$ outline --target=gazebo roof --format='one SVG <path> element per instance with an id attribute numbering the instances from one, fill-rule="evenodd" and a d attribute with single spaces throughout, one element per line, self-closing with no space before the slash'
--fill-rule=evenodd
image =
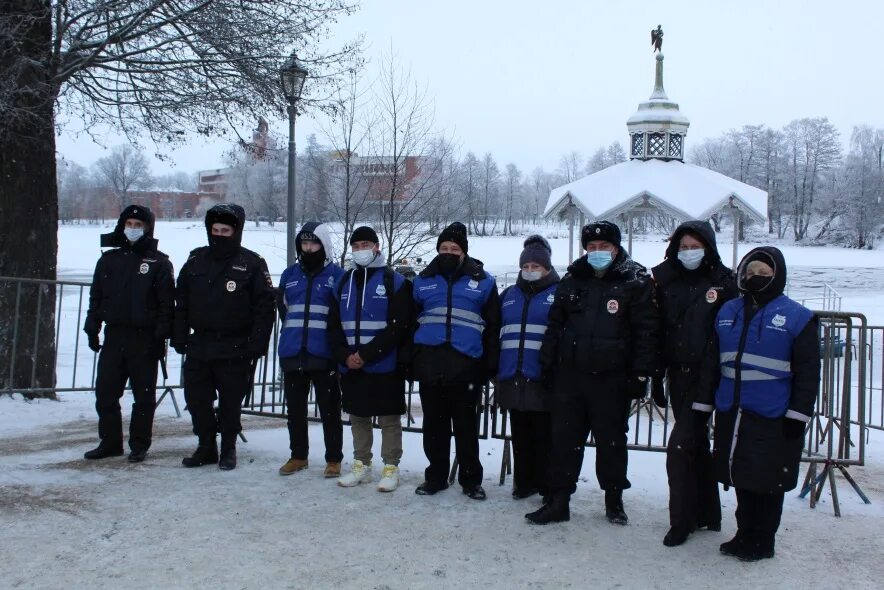
<path id="1" fill-rule="evenodd" d="M 713 215 L 736 207 L 743 213 L 745 221 L 761 223 L 766 219 L 767 199 L 766 192 L 709 169 L 675 160 L 645 160 L 635 159 L 615 165 L 552 190 L 544 214 L 547 218 L 556 214 L 569 204 L 573 204 L 590 219 L 612 219 L 628 212 L 659 212 L 682 221 L 692 219 L 707 219 Z"/>

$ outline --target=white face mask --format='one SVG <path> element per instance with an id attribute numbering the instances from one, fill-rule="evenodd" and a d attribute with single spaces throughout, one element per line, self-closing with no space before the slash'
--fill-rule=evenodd
<path id="1" fill-rule="evenodd" d="M 129 242 L 133 243 L 139 240 L 144 234 L 144 228 L 124 228 L 123 232 Z"/>
<path id="2" fill-rule="evenodd" d="M 359 266 L 366 267 L 374 261 L 376 257 L 376 253 L 372 250 L 360 250 L 352 252 L 352 258 L 354 263 Z"/>
<path id="3" fill-rule="evenodd" d="M 690 250 L 682 250 L 678 252 L 678 259 L 685 268 L 689 270 L 694 270 L 699 267 L 704 257 L 705 253 L 705 249 L 692 249 Z"/>
<path id="4" fill-rule="evenodd" d="M 521 276 L 525 281 L 532 282 L 539 280 L 542 276 L 542 271 L 531 271 L 521 270 Z"/>

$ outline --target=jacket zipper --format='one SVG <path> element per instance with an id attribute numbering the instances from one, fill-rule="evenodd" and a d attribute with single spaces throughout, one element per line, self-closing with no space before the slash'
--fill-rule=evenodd
<path id="1" fill-rule="evenodd" d="M 452 329 L 451 325 L 452 313 L 452 298 L 453 282 L 454 276 L 446 278 L 448 284 L 447 297 L 447 306 L 446 329 L 446 342 L 451 343 L 451 335 Z"/>
<path id="2" fill-rule="evenodd" d="M 524 300 L 521 322 L 521 327 L 519 344 L 517 360 L 516 375 L 520 375 L 522 372 L 524 349 L 526 330 L 526 325 L 530 303 L 533 295 L 526 295 L 522 292 L 521 294 Z"/>
<path id="3" fill-rule="evenodd" d="M 308 328 L 310 309 L 312 294 L 312 285 L 315 277 L 307 274 L 307 291 L 305 301 L 304 320 L 302 328 L 302 345 L 301 352 L 306 352 L 307 350 Z"/>
<path id="4" fill-rule="evenodd" d="M 744 352 L 745 344 L 752 318 L 749 317 L 744 305 L 743 314 L 743 326 L 741 332 L 735 364 L 734 387 L 733 402 L 736 407 L 737 413 L 735 420 L 728 462 L 728 473 L 731 484 L 733 484 L 732 467 L 736 446 L 738 441 L 742 410 L 739 404 L 739 395 L 741 387 L 741 360 Z"/>
<path id="5" fill-rule="evenodd" d="M 361 344 L 360 333 L 362 307 L 364 304 L 364 294 L 368 278 L 366 269 L 363 276 L 364 282 L 362 291 L 357 287 L 357 294 L 358 302 L 355 319 L 354 344 L 357 348 Z M 355 269 L 351 271 L 355 278 L 356 271 Z"/>

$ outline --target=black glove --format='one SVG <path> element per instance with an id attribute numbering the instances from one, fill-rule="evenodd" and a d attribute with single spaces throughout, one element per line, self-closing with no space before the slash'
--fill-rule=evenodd
<path id="1" fill-rule="evenodd" d="M 705 430 L 708 426 L 709 421 L 711 413 L 704 412 L 697 410 L 691 410 L 692 417 L 694 424 L 696 430 Z"/>
<path id="2" fill-rule="evenodd" d="M 665 390 L 663 377 L 656 377 L 652 379 L 651 395 L 654 402 L 659 408 L 665 408 L 667 405 L 667 401 Z"/>
<path id="3" fill-rule="evenodd" d="M 94 352 L 99 352 L 102 347 L 99 341 L 99 336 L 97 332 L 87 332 L 88 343 L 88 347 Z"/>
<path id="4" fill-rule="evenodd" d="M 647 393 L 647 376 L 631 375 L 627 377 L 626 392 L 629 399 L 636 399 L 636 400 L 645 398 Z"/>
<path id="5" fill-rule="evenodd" d="M 792 440 L 801 438 L 805 435 L 806 423 L 802 421 L 790 418 L 783 418 L 783 433 L 786 439 Z"/>
<path id="6" fill-rule="evenodd" d="M 182 356 L 186 354 L 186 344 L 182 344 L 174 343 L 172 345 L 177 354 L 182 355 Z"/>

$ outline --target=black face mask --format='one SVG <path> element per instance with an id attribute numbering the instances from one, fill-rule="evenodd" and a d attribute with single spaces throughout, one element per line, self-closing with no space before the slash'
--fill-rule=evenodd
<path id="1" fill-rule="evenodd" d="M 461 262 L 460 255 L 449 253 L 442 253 L 437 256 L 438 267 L 443 274 L 450 275 L 457 269 Z"/>
<path id="2" fill-rule="evenodd" d="M 234 236 L 225 236 L 211 235 L 209 238 L 209 245 L 212 256 L 217 259 L 225 259 L 230 258 L 238 253 L 240 245 Z"/>
<path id="3" fill-rule="evenodd" d="M 772 277 L 758 275 L 754 275 L 744 280 L 745 289 L 748 293 L 755 294 L 761 293 L 772 281 Z"/>
<path id="4" fill-rule="evenodd" d="M 320 250 L 313 252 L 302 251 L 299 257 L 299 260 L 302 266 L 305 270 L 312 271 L 319 268 L 325 260 L 325 252 L 321 248 Z"/>

